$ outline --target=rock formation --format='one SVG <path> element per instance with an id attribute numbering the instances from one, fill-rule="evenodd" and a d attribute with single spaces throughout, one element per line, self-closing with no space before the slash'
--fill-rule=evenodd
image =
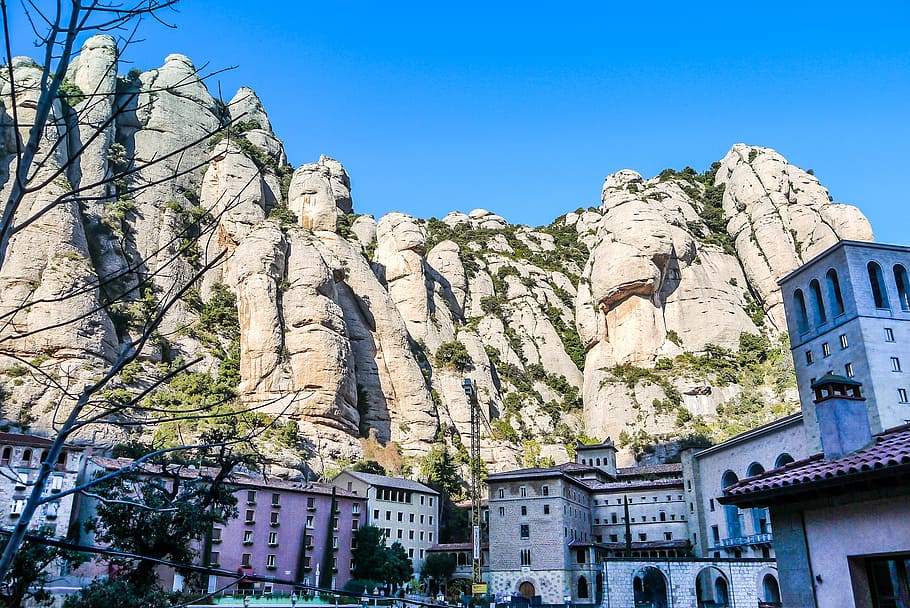
<path id="1" fill-rule="evenodd" d="M 45 371 L 83 384 L 103 371 L 141 331 L 145 314 L 168 303 L 164 324 L 140 358 L 141 378 L 158 378 L 173 361 L 201 358 L 197 373 L 232 379 L 236 405 L 297 426 L 292 451 L 276 458 L 284 467 L 325 466 L 331 459 L 361 457 L 363 440 L 397 446 L 404 458 L 417 458 L 438 440 L 461 452 L 469 441 L 470 407 L 461 386 L 466 375 L 474 379 L 483 415 L 482 450 L 491 471 L 528 463 L 539 454 L 564 460 L 576 439 L 614 437 L 629 456 L 643 457 L 651 445 L 705 433 L 724 434 L 794 407 L 777 279 L 841 238 L 872 239 L 870 226 L 857 208 L 832 202 L 817 180 L 769 149 L 738 144 L 707 172 L 667 170 L 648 180 L 630 169 L 616 172 L 604 180 L 600 206 L 570 212 L 539 228 L 513 225 L 491 211 L 452 212 L 439 221 L 392 213 L 380 218 L 355 215 L 350 178 L 340 162 L 324 156 L 293 171 L 256 92 L 242 87 L 226 105 L 213 100 L 188 57 L 170 54 L 159 69 L 117 77 L 117 49 L 109 36 L 91 37 L 67 75 L 75 90 L 101 95 L 101 103 L 63 97 L 54 107 L 56 122 L 41 144 L 50 159 L 43 171 L 66 170 L 24 201 L 18 222 L 51 207 L 16 235 L 0 274 L 0 381 L 7 396 L 0 409 L 5 420 L 48 430 L 61 390 L 47 390 Z M 3 72 L 0 185 L 6 197 L 14 164 L 10 86 Z M 18 86 L 34 85 L 42 74 L 34 62 L 18 57 L 12 61 Z M 22 90 L 20 118 L 27 122 L 35 93 Z M 133 392 L 150 385 L 120 377 L 112 387 Z M 216 321 L 209 312 L 215 302 L 223 302 Z"/>

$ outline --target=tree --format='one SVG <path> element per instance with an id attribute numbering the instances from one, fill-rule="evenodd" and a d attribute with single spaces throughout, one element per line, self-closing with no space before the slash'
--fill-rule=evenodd
<path id="1" fill-rule="evenodd" d="M 437 586 L 446 584 L 454 573 L 457 565 L 455 557 L 449 553 L 438 553 L 434 552 L 428 554 L 422 566 L 421 573 L 421 578 L 425 580 L 431 580 L 435 582 Z"/>
<path id="2" fill-rule="evenodd" d="M 53 604 L 53 598 L 43 587 L 51 579 L 50 568 L 55 562 L 63 562 L 75 567 L 85 561 L 85 557 L 76 553 L 48 546 L 32 540 L 26 540 L 16 555 L 11 568 L 0 586 L 0 605 L 9 608 L 17 608 L 27 603 L 40 606 Z"/>
<path id="3" fill-rule="evenodd" d="M 381 475 L 386 476 L 387 472 L 383 466 L 378 462 L 374 460 L 363 460 L 356 462 L 350 467 L 352 471 Z"/>
<path id="4" fill-rule="evenodd" d="M 367 525 L 359 528 L 355 534 L 357 546 L 352 551 L 352 556 L 355 566 L 352 572 L 353 578 L 357 579 L 385 581 L 386 547 L 384 531 L 378 527 Z"/>
<path id="5" fill-rule="evenodd" d="M 243 409 L 237 401 L 239 342 L 228 311 L 234 306 L 228 289 L 214 288 L 206 303 L 198 296 L 201 277 L 227 260 L 227 249 L 206 250 L 199 244 L 211 240 L 222 217 L 239 203 L 234 195 L 203 209 L 189 178 L 202 172 L 213 156 L 208 145 L 220 137 L 260 163 L 257 179 L 266 171 L 275 172 L 257 148 L 238 135 L 243 116 L 232 116 L 225 103 L 214 103 L 212 127 L 173 142 L 145 158 L 130 157 L 119 137 L 119 121 L 151 108 L 154 99 L 166 95 L 179 96 L 182 87 L 199 87 L 206 77 L 195 71 L 181 82 L 156 85 L 140 83 L 138 74 L 117 77 L 117 58 L 132 41 L 139 21 L 148 16 L 164 23 L 162 13 L 177 0 L 72 0 L 43 7 L 37 2 L 22 3 L 44 55 L 43 65 L 11 60 L 0 72 L 3 141 L 0 178 L 3 196 L 0 218 L 0 359 L 25 370 L 30 380 L 43 387 L 54 433 L 22 511 L 0 554 L 0 580 L 8 580 L 18 555 L 27 549 L 26 534 L 41 506 L 74 494 L 90 492 L 128 472 L 116 470 L 71 490 L 53 494 L 46 491 L 53 468 L 66 443 L 77 437 L 132 435 L 135 428 L 160 428 L 151 452 L 140 458 L 139 464 L 185 450 L 232 449 L 241 446 L 255 452 L 254 442 L 270 425 L 254 408 Z M 168 190 L 170 198 L 162 211 L 173 231 L 159 241 L 141 246 L 131 227 L 138 217 L 137 201 L 158 189 Z M 78 43 L 94 33 L 114 33 L 119 39 L 94 37 L 91 44 L 111 45 L 114 57 L 85 91 L 70 79 Z M 188 336 L 208 350 L 200 356 L 180 357 L 165 335 Z M 22 268 L 36 266 L 61 268 L 61 284 L 43 285 L 40 279 L 24 277 Z M 154 375 L 136 386 L 126 387 L 139 362 L 160 362 Z M 38 259 L 28 243 L 50 229 L 59 241 Z M 80 340 L 93 340 L 91 364 L 71 355 Z M 23 405 L 19 412 L 19 425 L 28 426 L 32 413 Z M 0 2 L 7 42 L 10 22 L 6 2 Z M 218 373 L 193 369 L 202 360 Z M 175 321 L 193 315 L 200 321 L 192 324 Z M 49 306 L 65 313 L 47 316 Z"/>
<path id="6" fill-rule="evenodd" d="M 395 588 L 409 580 L 413 574 L 413 565 L 404 548 L 400 543 L 396 541 L 386 551 L 386 572 L 384 580 Z"/>

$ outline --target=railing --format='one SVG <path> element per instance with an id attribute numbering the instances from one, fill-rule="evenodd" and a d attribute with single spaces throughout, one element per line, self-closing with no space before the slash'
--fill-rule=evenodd
<path id="1" fill-rule="evenodd" d="M 720 540 L 719 547 L 728 547 L 763 544 L 769 544 L 773 542 L 773 533 L 763 533 L 761 534 L 755 534 L 747 536 L 725 538 Z"/>

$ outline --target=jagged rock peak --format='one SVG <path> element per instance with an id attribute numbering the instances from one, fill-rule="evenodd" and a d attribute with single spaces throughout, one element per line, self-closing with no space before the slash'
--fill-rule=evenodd
<path id="1" fill-rule="evenodd" d="M 259 124 L 260 128 L 267 131 L 272 132 L 272 127 L 262 103 L 257 94 L 250 87 L 240 87 L 226 106 L 227 117 L 231 120 L 244 121 L 254 121 Z"/>
<path id="2" fill-rule="evenodd" d="M 301 165 L 293 174 L 288 195 L 290 210 L 296 214 L 302 227 L 314 230 L 335 231 L 338 213 L 351 213 L 353 209 L 350 187 L 350 179 L 342 164 L 335 159 L 322 155 L 318 162 Z"/>

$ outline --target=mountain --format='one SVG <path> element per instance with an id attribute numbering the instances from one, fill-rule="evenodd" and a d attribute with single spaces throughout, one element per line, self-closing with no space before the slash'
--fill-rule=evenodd
<path id="1" fill-rule="evenodd" d="M 737 144 L 706 172 L 667 170 L 648 180 L 632 170 L 620 170 L 604 179 L 601 206 L 570 211 L 543 227 L 513 225 L 486 209 L 423 220 L 395 212 L 379 218 L 356 214 L 348 175 L 341 162 L 325 157 L 292 169 L 257 94 L 244 87 L 226 104 L 212 97 L 188 57 L 170 54 L 159 69 L 119 76 L 113 38 L 90 38 L 67 75 L 68 96 L 54 107 L 55 120 L 41 144 L 50 161 L 37 169 L 47 184 L 26 196 L 18 221 L 55 202 L 14 236 L 0 278 L 2 419 L 47 432 L 72 405 L 72 394 L 104 373 L 166 300 L 177 299 L 137 363 L 131 364 L 101 396 L 108 404 L 145 392 L 162 410 L 190 405 L 215 414 L 229 407 L 252 408 L 274 427 L 265 436 L 265 449 L 275 461 L 293 469 L 304 458 L 317 468 L 377 454 L 397 466 L 413 464 L 440 440 L 465 456 L 471 412 L 461 384 L 466 375 L 475 380 L 484 415 L 482 454 L 490 470 L 567 457 L 577 440 L 614 438 L 626 458 L 670 458 L 683 442 L 720 438 L 798 408 L 777 279 L 840 239 L 872 240 L 870 224 L 857 208 L 833 202 L 818 180 L 771 149 Z M 167 445 L 199 431 L 199 423 L 158 424 L 151 418 L 128 427 L 86 428 L 83 436 L 108 445 L 138 436 Z M 40 70 L 31 59 L 13 58 L 21 122 L 34 118 Z M 2 80 L 2 196 L 9 194 L 15 150 L 9 81 Z"/>

